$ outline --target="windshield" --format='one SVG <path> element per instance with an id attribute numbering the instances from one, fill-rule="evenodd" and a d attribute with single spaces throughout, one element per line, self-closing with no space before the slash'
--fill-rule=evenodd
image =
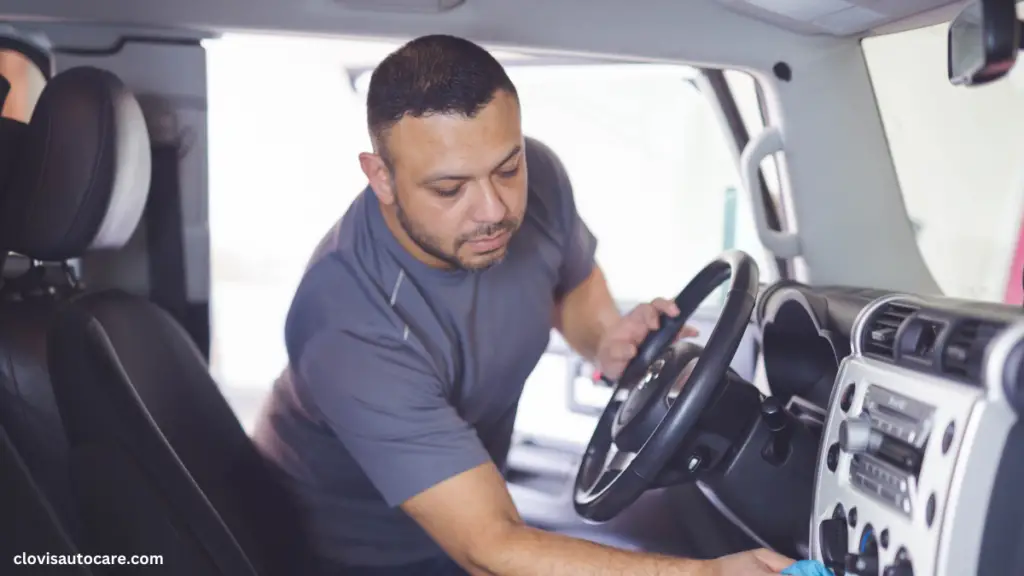
<path id="1" fill-rule="evenodd" d="M 1006 79 L 987 85 L 969 88 L 952 86 L 947 79 L 946 47 L 948 23 L 864 40 L 862 45 L 906 207 L 916 229 L 919 247 L 938 284 L 948 296 L 1020 304 L 1022 259 L 1021 228 L 1024 205 L 1024 64 L 1019 63 Z"/>

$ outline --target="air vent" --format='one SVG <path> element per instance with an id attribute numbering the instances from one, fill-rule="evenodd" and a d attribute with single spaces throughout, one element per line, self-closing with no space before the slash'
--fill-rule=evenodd
<path id="1" fill-rule="evenodd" d="M 884 305 L 869 318 L 863 332 L 862 351 L 866 355 L 893 361 L 896 334 L 900 326 L 908 317 L 919 309 L 917 306 L 896 302 L 891 302 Z"/>
<path id="2" fill-rule="evenodd" d="M 942 372 L 946 375 L 976 383 L 980 383 L 982 366 L 987 345 L 1005 326 L 1002 324 L 977 320 L 964 320 L 954 326 L 942 351 Z"/>

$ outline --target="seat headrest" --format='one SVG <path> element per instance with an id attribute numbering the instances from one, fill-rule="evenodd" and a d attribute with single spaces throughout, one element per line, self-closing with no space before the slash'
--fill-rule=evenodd
<path id="1" fill-rule="evenodd" d="M 138 225 L 148 196 L 151 171 L 151 152 L 147 127 L 140 104 L 118 77 L 107 71 L 90 67 L 67 69 L 50 80 L 39 99 L 29 124 L 16 136 L 0 137 L 0 141 L 20 140 L 5 186 L 0 182 L 0 248 L 43 261 L 56 261 L 79 257 L 91 249 L 116 248 L 126 244 Z"/>

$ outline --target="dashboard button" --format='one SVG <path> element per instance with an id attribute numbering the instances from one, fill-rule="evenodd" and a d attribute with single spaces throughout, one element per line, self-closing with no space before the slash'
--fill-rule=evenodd
<path id="1" fill-rule="evenodd" d="M 696 472 L 703 462 L 702 454 L 696 453 L 691 455 L 687 463 L 687 471 L 691 473 Z"/>
<path id="2" fill-rule="evenodd" d="M 833 443 L 830 447 L 827 454 L 827 459 L 826 461 L 828 469 L 832 472 L 835 472 L 838 466 L 839 460 L 840 451 L 840 447 L 838 443 Z"/>
<path id="3" fill-rule="evenodd" d="M 929 527 L 931 527 L 934 521 L 936 510 L 936 496 L 933 492 L 929 497 L 929 498 L 926 504 L 925 517 L 926 522 Z"/>
<path id="4" fill-rule="evenodd" d="M 942 452 L 944 455 L 947 454 L 952 444 L 955 434 L 955 424 L 951 421 L 946 428 L 943 435 L 942 442 Z"/>
<path id="5" fill-rule="evenodd" d="M 843 412 L 848 412 L 852 406 L 853 400 L 856 390 L 856 384 L 849 384 L 846 388 L 841 399 L 840 407 Z"/>

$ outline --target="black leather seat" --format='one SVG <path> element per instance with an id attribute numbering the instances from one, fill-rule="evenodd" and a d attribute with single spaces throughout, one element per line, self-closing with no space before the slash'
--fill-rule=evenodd
<path id="1" fill-rule="evenodd" d="M 44 138 L 60 131 L 51 129 L 62 122 L 62 115 L 53 109 L 67 105 L 68 79 L 61 79 L 48 86 L 39 100 L 31 123 L 27 125 L 10 119 L 0 119 L 0 264 L 3 268 L 0 284 L 0 558 L 17 573 L 19 565 L 11 565 L 14 555 L 23 553 L 30 556 L 75 554 L 79 551 L 75 543 L 81 533 L 68 476 L 68 448 L 48 375 L 46 356 L 46 329 L 54 309 L 74 291 L 63 266 L 45 266 L 33 264 L 23 256 L 8 256 L 8 251 L 26 247 L 31 254 L 35 245 L 22 243 L 17 240 L 18 232 L 27 226 L 19 220 L 26 208 L 24 194 L 13 192 L 25 168 L 23 151 L 30 140 Z M 39 564 L 22 568 L 35 573 L 90 574 L 85 566 Z M 74 186 L 73 180 L 46 180 L 52 185 Z"/>
<path id="2" fill-rule="evenodd" d="M 50 326 L 47 350 L 50 377 L 67 441 L 72 489 L 83 526 L 82 548 L 95 553 L 163 555 L 163 566 L 146 566 L 146 574 L 227 575 L 308 574 L 298 518 L 272 468 L 256 451 L 208 372 L 204 361 L 184 330 L 166 312 L 144 299 L 115 290 L 75 296 L 57 311 Z M 144 119 L 137 102 L 114 75 L 95 69 L 67 70 L 52 81 L 73 84 L 66 92 L 71 105 L 53 108 L 50 135 L 28 138 L 6 202 L 15 215 L 6 239 L 13 250 L 39 260 L 58 263 L 81 256 L 93 248 L 123 246 L 137 226 L 148 191 L 150 159 Z"/>
<path id="3" fill-rule="evenodd" d="M 78 564 L 72 565 L 48 562 L 50 557 L 70 557 L 79 553 L 46 496 L 41 490 L 3 427 L 0 427 L 0 509 L 4 510 L 0 518 L 0 556 L 7 565 L 3 573 L 27 573 L 36 574 L 88 576 L 92 573 L 86 566 Z"/>
<path id="4" fill-rule="evenodd" d="M 79 535 L 80 527 L 71 494 L 68 472 L 68 450 L 62 423 L 55 403 L 46 360 L 46 332 L 52 314 L 70 288 L 60 277 L 61 271 L 48 266 L 33 267 L 22 257 L 12 254 L 5 263 L 3 285 L 0 289 L 0 426 L 4 427 L 10 440 L 68 532 L 74 536 Z"/>

